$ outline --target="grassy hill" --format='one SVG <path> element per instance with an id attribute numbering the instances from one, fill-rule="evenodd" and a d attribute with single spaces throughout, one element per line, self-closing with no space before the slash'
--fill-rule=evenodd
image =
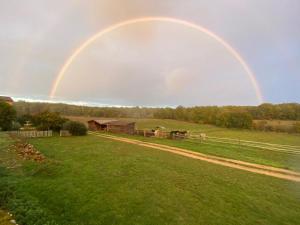
<path id="1" fill-rule="evenodd" d="M 10 170 L 10 180 L 14 181 L 16 195 L 23 196 L 27 195 L 34 199 L 37 205 L 60 225 L 85 224 L 220 224 L 298 224 L 300 217 L 300 184 L 296 183 L 207 163 L 160 151 L 99 138 L 92 136 L 84 137 L 50 138 L 33 139 L 29 141 L 36 147 L 50 160 L 42 165 L 31 162 L 22 162 L 21 171 Z M 11 155 L 5 161 L 17 160 Z M 1 148 L 0 157 L 6 152 Z"/>

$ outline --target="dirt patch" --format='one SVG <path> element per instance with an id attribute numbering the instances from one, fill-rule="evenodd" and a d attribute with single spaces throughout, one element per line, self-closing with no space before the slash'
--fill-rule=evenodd
<path id="1" fill-rule="evenodd" d="M 34 146 L 28 143 L 26 138 L 19 137 L 14 135 L 10 135 L 11 139 L 13 140 L 13 144 L 9 146 L 9 149 L 16 152 L 18 156 L 24 160 L 31 160 L 37 162 L 44 162 L 46 158 L 45 157 L 42 153 L 37 150 Z"/>
<path id="2" fill-rule="evenodd" d="M 9 225 L 16 224 L 16 223 L 11 214 L 5 211 L 0 209 L 0 225 Z"/>
<path id="3" fill-rule="evenodd" d="M 16 152 L 19 156 L 25 160 L 30 160 L 38 162 L 42 162 L 46 159 L 45 158 L 33 145 L 27 143 L 17 142 L 16 144 L 12 145 L 12 147 Z"/>

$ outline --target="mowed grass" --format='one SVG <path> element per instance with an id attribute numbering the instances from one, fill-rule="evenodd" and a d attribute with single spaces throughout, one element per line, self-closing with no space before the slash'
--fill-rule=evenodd
<path id="1" fill-rule="evenodd" d="M 211 164 L 161 151 L 105 139 L 89 135 L 85 137 L 74 137 L 62 138 L 56 137 L 30 140 L 52 163 L 38 166 L 32 163 L 24 163 L 24 175 L 20 178 L 18 189 L 38 199 L 40 205 L 55 218 L 58 223 L 63 225 L 96 224 L 186 224 L 190 225 L 197 224 L 299 224 L 300 218 L 300 184 L 288 181 Z"/>
<path id="2" fill-rule="evenodd" d="M 300 172 L 300 154 L 292 154 L 274 151 L 267 150 L 256 148 L 244 146 L 233 145 L 220 143 L 202 142 L 195 140 L 174 140 L 162 138 L 150 137 L 145 137 L 136 135 L 116 134 L 111 133 L 111 135 L 119 136 L 144 141 L 146 142 L 162 144 L 170 146 L 177 147 L 189 150 L 206 154 L 249 162 L 287 169 Z"/>
<path id="3" fill-rule="evenodd" d="M 248 162 L 255 163 L 288 169 L 296 171 L 300 171 L 300 154 L 293 154 L 256 148 L 251 147 L 209 142 L 200 143 L 199 141 L 191 140 L 172 140 L 156 138 L 146 138 L 139 136 L 113 134 L 116 135 L 136 139 L 148 142 L 152 142 L 186 149 L 211 155 L 240 160 Z M 250 130 L 232 129 L 220 128 L 215 126 L 172 120 L 150 119 L 125 119 L 123 120 L 136 121 L 136 129 L 152 129 L 158 126 L 164 127 L 167 130 L 185 130 L 193 132 L 201 132 L 205 133 L 209 136 L 213 136 L 246 140 L 278 144 L 294 145 L 299 146 L 300 151 L 300 135 L 284 133 L 268 132 L 254 131 Z M 86 123 L 88 120 L 97 118 L 77 117 L 70 117 L 70 119 L 80 121 Z"/>

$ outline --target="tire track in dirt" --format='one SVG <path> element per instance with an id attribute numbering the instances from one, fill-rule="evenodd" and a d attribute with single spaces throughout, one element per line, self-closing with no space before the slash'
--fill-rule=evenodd
<path id="1" fill-rule="evenodd" d="M 95 132 L 89 132 L 89 134 L 96 136 L 113 140 L 118 141 L 124 142 L 141 146 L 160 150 L 187 157 L 204 161 L 219 165 L 242 170 L 259 174 L 261 174 L 291 181 L 300 182 L 300 173 L 288 170 L 263 165 L 236 160 L 213 156 L 176 147 L 169 146 L 160 144 L 145 142 L 128 138 L 119 137 L 111 135 L 97 133 Z"/>

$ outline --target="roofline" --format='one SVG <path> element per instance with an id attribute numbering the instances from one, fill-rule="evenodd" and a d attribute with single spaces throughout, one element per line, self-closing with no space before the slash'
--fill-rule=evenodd
<path id="1" fill-rule="evenodd" d="M 118 120 L 113 121 L 109 121 L 105 123 L 100 123 L 96 120 L 90 120 L 86 122 L 90 123 L 88 122 L 94 122 L 100 125 L 102 124 L 105 125 L 112 125 L 119 126 L 133 124 L 137 123 L 135 122 L 129 122 Z M 123 124 L 113 124 L 115 123 L 118 122 L 125 123 Z"/>

